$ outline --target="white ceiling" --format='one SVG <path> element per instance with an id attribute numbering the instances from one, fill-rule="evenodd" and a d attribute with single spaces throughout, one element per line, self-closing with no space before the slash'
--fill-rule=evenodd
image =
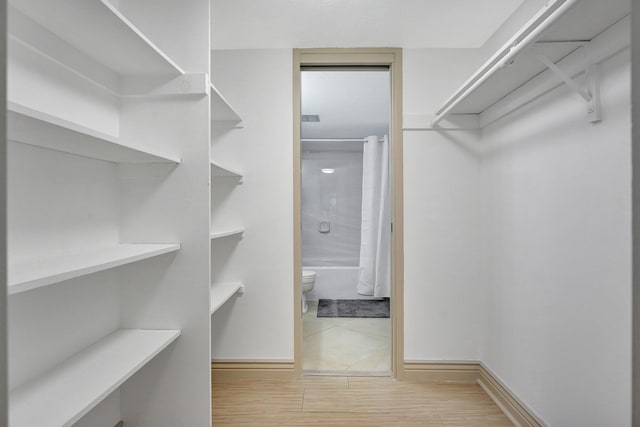
<path id="1" fill-rule="evenodd" d="M 247 49 L 313 47 L 393 47 L 416 48 L 479 48 L 516 9 L 524 0 L 212 0 L 212 49 Z"/>
<path id="2" fill-rule="evenodd" d="M 388 128 L 390 113 L 390 77 L 388 71 L 303 71 L 301 79 L 301 114 L 320 115 L 320 122 L 303 122 L 301 128 L 301 138 L 363 138 L 370 135 L 376 135 L 381 136 L 388 133 Z"/>

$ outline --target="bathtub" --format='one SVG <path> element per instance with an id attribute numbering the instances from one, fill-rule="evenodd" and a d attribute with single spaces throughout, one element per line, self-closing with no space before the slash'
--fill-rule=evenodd
<path id="1" fill-rule="evenodd" d="M 302 269 L 317 271 L 316 279 L 314 289 L 306 295 L 307 300 L 316 301 L 320 299 L 371 299 L 374 297 L 359 295 L 356 291 L 356 286 L 358 278 L 359 266 L 329 266 L 305 265 Z"/>

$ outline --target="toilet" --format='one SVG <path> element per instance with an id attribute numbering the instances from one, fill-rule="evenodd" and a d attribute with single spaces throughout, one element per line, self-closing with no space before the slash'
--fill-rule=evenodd
<path id="1" fill-rule="evenodd" d="M 302 275 L 302 312 L 305 313 L 308 311 L 308 307 L 305 294 L 311 291 L 314 287 L 315 282 L 316 278 L 316 272 L 311 270 L 303 270 Z"/>

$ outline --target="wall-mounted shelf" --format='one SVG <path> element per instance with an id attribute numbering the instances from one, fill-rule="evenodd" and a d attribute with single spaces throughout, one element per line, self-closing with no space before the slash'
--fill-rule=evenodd
<path id="1" fill-rule="evenodd" d="M 70 426 L 93 408 L 165 348 L 179 337 L 180 330 L 152 330 L 122 329 L 109 335 L 63 362 L 39 378 L 13 390 L 11 396 L 9 413 L 11 427 L 56 426 Z"/>
<path id="2" fill-rule="evenodd" d="M 14 1 L 12 5 L 36 22 L 62 39 L 79 51 L 121 76 L 179 76 L 185 72 L 163 52 L 107 0 L 69 0 L 63 1 L 33 0 L 28 2 Z"/>
<path id="3" fill-rule="evenodd" d="M 8 294 L 11 295 L 42 287 L 66 280 L 101 271 L 179 250 L 181 244 L 120 244 L 116 246 L 62 255 L 52 256 L 45 259 L 41 258 L 18 263 L 9 263 L 8 280 Z"/>
<path id="4" fill-rule="evenodd" d="M 142 150 L 128 146 L 117 137 L 105 134 L 25 106 L 10 102 L 7 107 L 8 111 L 8 140 L 86 157 L 118 163 L 180 163 L 180 158 L 156 153 L 149 150 Z"/>
<path id="5" fill-rule="evenodd" d="M 497 70 L 495 74 L 462 100 L 451 112 L 451 114 L 478 114 L 502 99 L 508 94 L 539 74 L 545 71 L 546 67 L 535 58 L 531 49 L 521 53 L 513 63 Z M 535 49 L 541 51 L 555 63 L 559 61 L 580 47 L 580 45 L 571 43 L 559 43 L 557 44 L 538 44 Z"/>
<path id="6" fill-rule="evenodd" d="M 242 121 L 242 119 L 213 84 L 210 85 L 211 111 L 212 120 L 216 122 L 229 122 L 234 124 Z"/>
<path id="7" fill-rule="evenodd" d="M 218 162 L 211 161 L 212 175 L 215 177 L 223 177 L 243 179 L 243 176 L 242 172 L 237 171 L 233 169 L 223 166 L 217 163 Z"/>
<path id="8" fill-rule="evenodd" d="M 514 102 L 509 96 L 535 80 L 550 77 L 551 84 L 544 82 L 533 98 L 541 95 L 565 82 L 587 102 L 588 121 L 599 121 L 598 108 L 597 74 L 591 67 L 611 54 L 612 47 L 592 46 L 591 41 L 608 28 L 622 20 L 629 12 L 629 5 L 623 0 L 614 0 L 610 2 L 600 2 L 596 0 L 554 0 L 542 9 L 467 80 L 440 108 L 427 128 L 436 127 L 448 117 L 453 122 L 468 119 L 471 114 L 479 118 L 479 126 L 483 127 L 530 101 L 531 97 L 524 101 Z M 576 82 L 573 78 L 577 75 L 586 72 L 588 78 L 586 82 Z M 597 20 L 585 18 L 597 16 Z M 556 67 L 561 62 L 564 66 Z M 572 62 L 567 67 L 566 62 Z"/>
<path id="9" fill-rule="evenodd" d="M 210 235 L 210 239 L 213 240 L 233 236 L 243 237 L 243 235 L 245 231 L 243 228 L 240 228 L 236 229 L 221 231 L 212 232 Z"/>
<path id="10" fill-rule="evenodd" d="M 236 293 L 244 293 L 244 285 L 240 282 L 233 282 L 231 283 L 222 283 L 214 284 L 211 286 L 210 299 L 211 297 L 210 307 L 210 311 L 212 315 L 214 313 Z"/>

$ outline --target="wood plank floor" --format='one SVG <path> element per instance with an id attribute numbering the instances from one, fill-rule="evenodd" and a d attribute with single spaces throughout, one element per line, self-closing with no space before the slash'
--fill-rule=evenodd
<path id="1" fill-rule="evenodd" d="M 301 380 L 262 381 L 258 380 L 214 381 L 212 385 L 213 426 L 411 426 L 500 427 L 513 425 L 477 384 L 466 384 L 414 382 L 398 382 L 388 378 L 308 376 Z"/>

